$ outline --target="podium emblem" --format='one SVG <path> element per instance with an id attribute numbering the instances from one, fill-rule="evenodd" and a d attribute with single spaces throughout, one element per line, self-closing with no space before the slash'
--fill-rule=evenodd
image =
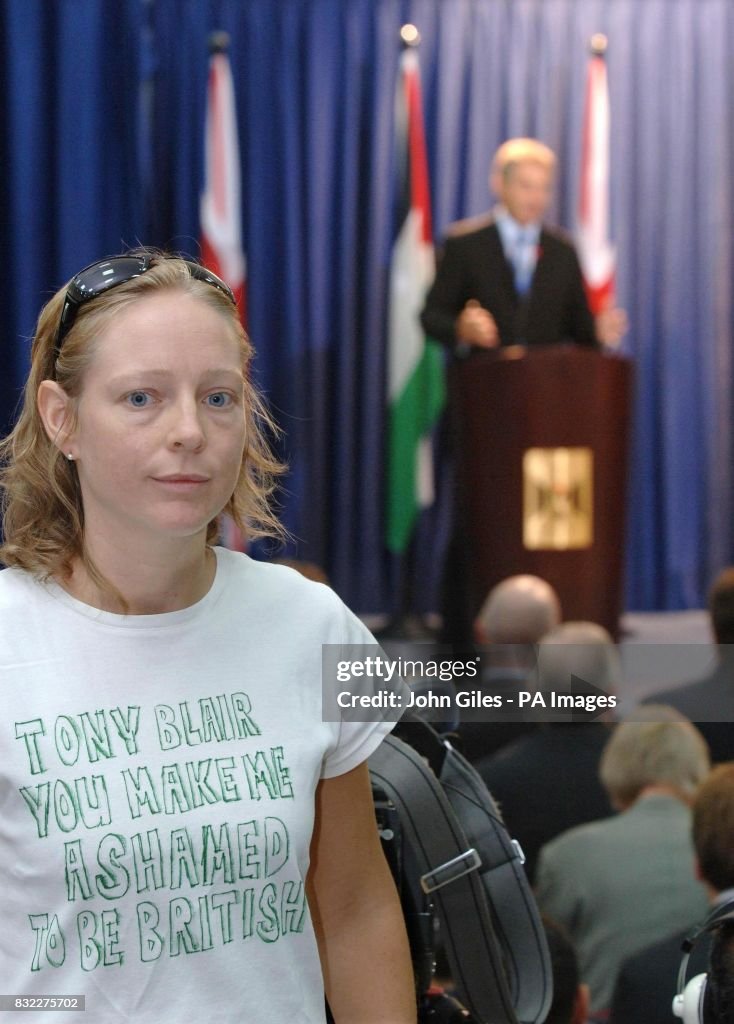
<path id="1" fill-rule="evenodd" d="M 528 448 L 523 455 L 523 544 L 527 550 L 564 550 L 589 548 L 593 541 L 593 451 L 587 447 Z"/>

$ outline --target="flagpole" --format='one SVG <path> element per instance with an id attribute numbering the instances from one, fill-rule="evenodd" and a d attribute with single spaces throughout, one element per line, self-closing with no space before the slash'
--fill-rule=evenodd
<path id="1" fill-rule="evenodd" d="M 399 602 L 397 618 L 393 625 L 392 635 L 406 640 L 419 640 L 432 639 L 432 633 L 425 625 L 421 617 L 413 611 L 414 587 L 417 564 L 417 524 L 407 548 L 402 557 L 399 590 Z M 419 47 L 421 40 L 420 32 L 415 25 L 409 23 L 401 26 L 400 35 L 403 51 Z"/>
<path id="2" fill-rule="evenodd" d="M 206 40 L 209 52 L 204 133 L 204 178 L 199 207 L 200 225 L 200 248 L 202 262 L 229 285 L 235 296 L 241 317 L 245 318 L 246 262 L 242 241 L 241 178 L 234 87 L 228 53 L 231 38 L 225 31 L 218 30 L 209 34 Z M 221 541 L 226 547 L 241 551 L 247 550 L 247 543 L 242 531 L 230 516 L 221 516 Z"/>
<path id="3" fill-rule="evenodd" d="M 418 641 L 435 639 L 434 633 L 425 623 L 423 617 L 412 610 L 415 593 L 415 573 L 417 562 L 417 522 L 406 547 L 399 557 L 398 586 L 398 607 L 386 626 L 378 632 L 378 636 L 397 640 Z M 404 24 L 399 31 L 402 52 L 419 47 L 422 35 L 414 24 Z"/>
<path id="4" fill-rule="evenodd" d="M 400 37 L 403 49 L 410 48 L 416 48 L 420 45 L 421 39 L 420 33 L 415 25 L 409 23 L 402 26 L 400 30 Z"/>
<path id="5" fill-rule="evenodd" d="M 221 53 L 227 53 L 230 43 L 230 34 L 222 30 L 217 30 L 210 33 L 208 40 L 208 45 L 210 54 Z"/>

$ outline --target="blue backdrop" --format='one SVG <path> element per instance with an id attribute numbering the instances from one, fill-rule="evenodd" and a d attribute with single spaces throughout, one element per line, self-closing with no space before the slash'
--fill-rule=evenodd
<path id="1" fill-rule="evenodd" d="M 0 19 L 2 131 L 0 145 L 5 201 L 0 207 L 0 244 L 5 260 L 0 366 L 0 422 L 9 423 L 27 365 L 28 342 L 39 307 L 61 282 L 89 260 L 139 242 L 197 250 L 208 32 L 219 27 L 230 32 L 243 162 L 243 229 L 249 264 L 250 329 L 258 351 L 257 372 L 287 438 L 284 450 L 292 468 L 283 498 L 285 522 L 299 540 L 298 554 L 325 563 L 339 592 L 359 611 L 385 611 L 393 600 L 396 569 L 382 548 L 386 285 L 392 226 L 392 109 L 402 21 L 419 25 L 436 236 L 453 220 L 487 208 L 487 167 L 494 148 L 509 135 L 534 134 L 558 151 L 562 172 L 552 218 L 570 228 L 577 196 L 582 98 L 588 40 L 595 30 L 607 33 L 612 114 L 613 229 L 619 250 L 618 292 L 633 325 L 625 345 L 639 366 L 628 551 L 628 605 L 637 609 L 697 606 L 713 573 L 732 559 L 732 169 L 734 162 L 734 3 L 723 0 L 198 0 L 3 0 Z M 431 601 L 446 526 L 445 499 L 421 526 L 418 566 L 422 607 Z"/>

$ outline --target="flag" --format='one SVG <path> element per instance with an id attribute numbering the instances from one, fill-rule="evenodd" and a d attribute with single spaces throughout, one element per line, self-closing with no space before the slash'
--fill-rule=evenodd
<path id="1" fill-rule="evenodd" d="M 234 294 L 244 323 L 246 308 L 246 264 L 242 241 L 241 174 L 234 90 L 229 58 L 220 46 L 212 52 L 209 68 L 205 132 L 205 179 L 200 201 L 201 262 L 228 283 Z M 220 524 L 220 541 L 227 548 L 244 551 L 247 546 L 246 538 L 230 517 L 223 514 Z"/>
<path id="2" fill-rule="evenodd" d="M 225 52 L 218 50 L 210 57 L 205 133 L 205 182 L 200 201 L 201 261 L 228 284 L 234 293 L 244 321 L 245 307 L 246 263 L 242 244 L 241 175 L 234 89 L 229 60 Z"/>
<path id="3" fill-rule="evenodd" d="M 414 49 L 405 49 L 402 53 L 395 108 L 397 166 L 398 170 L 396 234 L 391 256 L 388 328 L 388 405 L 386 545 L 392 552 L 402 553 L 409 543 L 420 510 L 433 502 L 433 468 L 431 432 L 445 402 L 442 350 L 436 342 L 425 337 L 418 318 L 435 270 L 432 238 L 427 157 L 424 133 L 418 55 Z"/>
<path id="4" fill-rule="evenodd" d="M 577 242 L 583 275 L 590 307 L 594 315 L 613 305 L 615 282 L 616 252 L 609 239 L 609 211 L 610 207 L 609 186 L 610 110 L 606 62 L 602 52 L 594 51 L 588 65 L 583 128 L 581 182 L 577 232 Z"/>

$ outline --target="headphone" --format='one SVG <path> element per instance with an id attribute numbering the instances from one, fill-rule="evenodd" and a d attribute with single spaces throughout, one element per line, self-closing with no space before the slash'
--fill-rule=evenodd
<path id="1" fill-rule="evenodd" d="M 701 936 L 714 931 L 725 921 L 734 921 L 734 900 L 729 900 L 712 911 L 702 924 L 697 927 L 682 943 L 683 956 L 678 973 L 677 993 L 673 1000 L 672 1009 L 673 1015 L 687 1024 L 704 1024 L 704 1006 L 706 998 L 707 977 L 705 973 L 698 974 L 686 983 L 687 968 L 692 949 Z"/>

